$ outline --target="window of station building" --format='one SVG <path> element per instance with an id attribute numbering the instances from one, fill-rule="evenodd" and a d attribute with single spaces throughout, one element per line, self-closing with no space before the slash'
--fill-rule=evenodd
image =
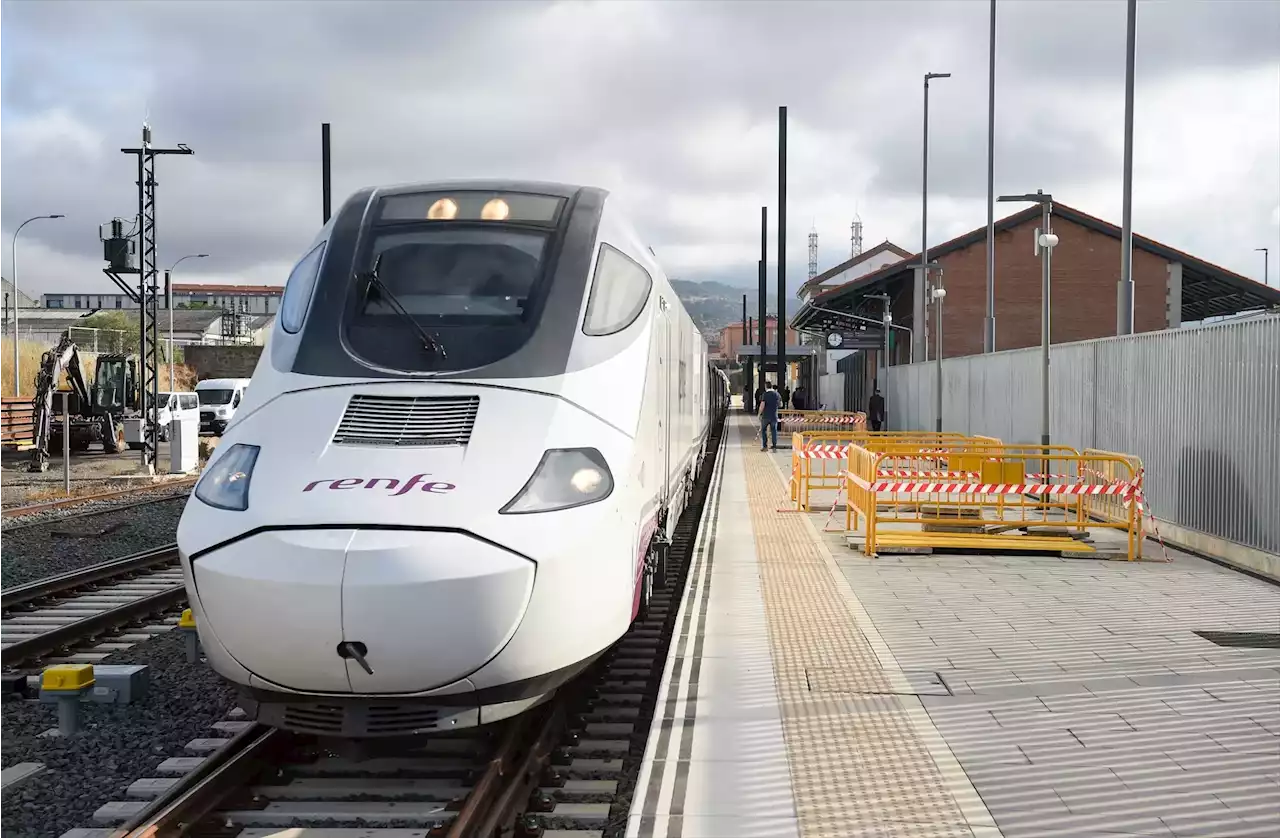
<path id="1" fill-rule="evenodd" d="M 637 318 L 646 305 L 652 286 L 652 278 L 642 266 L 612 246 L 602 242 L 582 329 L 585 335 L 598 336 L 614 334 L 630 326 Z"/>

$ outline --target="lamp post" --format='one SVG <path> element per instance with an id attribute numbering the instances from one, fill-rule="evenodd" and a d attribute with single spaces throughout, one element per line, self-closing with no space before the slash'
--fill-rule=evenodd
<path id="1" fill-rule="evenodd" d="M 1042 431 L 1041 444 L 1048 447 L 1050 439 L 1050 407 L 1049 384 L 1050 344 L 1050 327 L 1051 321 L 1050 290 L 1051 251 L 1058 243 L 1058 237 L 1051 232 L 1051 218 L 1052 196 L 1039 190 L 1034 194 L 999 196 L 998 202 L 1027 202 L 1040 204 L 1042 211 L 1042 226 L 1036 230 L 1035 253 L 1041 256 L 1042 270 Z"/>
<path id="2" fill-rule="evenodd" d="M 947 293 L 941 282 L 941 276 L 939 276 L 938 284 L 931 289 L 931 297 L 936 302 L 937 340 L 936 363 L 936 431 L 941 434 L 943 427 L 942 409 L 943 389 L 942 361 L 943 357 L 943 301 Z"/>
<path id="3" fill-rule="evenodd" d="M 928 173 L 928 117 L 929 83 L 931 79 L 940 78 L 949 78 L 951 73 L 925 73 L 924 78 L 923 137 L 922 150 L 922 230 L 921 265 L 922 271 L 921 282 L 925 279 L 923 272 L 927 270 L 928 259 L 927 236 L 927 195 Z M 916 302 L 915 306 L 919 315 L 918 320 L 923 321 L 926 302 L 923 296 L 924 290 L 923 285 L 917 285 Z M 927 337 L 921 338 L 927 341 Z"/>
<path id="4" fill-rule="evenodd" d="M 15 231 L 11 247 L 13 299 L 13 352 L 15 397 L 20 395 L 20 385 L 21 379 L 18 340 L 18 323 L 19 293 L 16 251 L 16 244 L 18 235 L 25 226 L 33 221 L 43 219 L 58 219 L 66 217 L 62 214 L 51 214 L 32 217 L 24 221 Z"/>
<path id="5" fill-rule="evenodd" d="M 170 375 L 170 392 L 175 391 L 174 352 L 173 298 L 171 280 L 171 274 L 182 261 L 191 258 L 207 258 L 208 254 L 188 254 L 177 260 L 165 273 L 165 284 L 166 306 L 168 310 L 169 325 L 168 346 L 168 360 Z"/>
<path id="6" fill-rule="evenodd" d="M 1264 256 L 1264 285 L 1269 285 L 1269 248 L 1265 247 L 1261 247 L 1254 250 L 1263 252 Z"/>

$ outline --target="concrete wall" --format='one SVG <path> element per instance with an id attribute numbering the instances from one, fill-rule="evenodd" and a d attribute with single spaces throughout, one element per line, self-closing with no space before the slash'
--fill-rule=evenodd
<path id="1" fill-rule="evenodd" d="M 1145 467 L 1144 494 L 1162 534 L 1168 540 L 1280 578 L 1280 386 L 1280 315 L 1234 322 L 1052 346 L 1050 372 L 1050 435 L 1052 443 L 1138 455 Z M 1038 348 L 946 359 L 943 364 L 943 430 L 994 436 L 1008 442 L 1039 442 L 1041 430 L 1041 360 Z M 887 398 L 888 425 L 895 430 L 933 430 L 936 419 L 936 365 L 931 362 L 891 368 Z"/>
<path id="2" fill-rule="evenodd" d="M 183 348 L 185 364 L 196 370 L 198 380 L 210 378 L 250 378 L 264 347 L 256 345 L 190 345 Z"/>

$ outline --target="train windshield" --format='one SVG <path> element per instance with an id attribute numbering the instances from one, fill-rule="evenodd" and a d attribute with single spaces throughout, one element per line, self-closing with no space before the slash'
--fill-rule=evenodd
<path id="1" fill-rule="evenodd" d="M 545 266 L 552 230 L 532 225 L 515 225 L 496 220 L 479 223 L 466 219 L 454 223 L 426 220 L 420 215 L 407 223 L 392 218 L 392 223 L 375 223 L 357 260 L 346 330 L 347 343 L 353 352 L 378 366 L 417 371 L 437 371 L 465 369 L 491 363 L 517 350 L 531 336 L 546 291 Z"/>

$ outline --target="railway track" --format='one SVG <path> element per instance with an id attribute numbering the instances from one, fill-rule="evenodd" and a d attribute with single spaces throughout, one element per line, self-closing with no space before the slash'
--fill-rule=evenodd
<path id="1" fill-rule="evenodd" d="M 713 433 L 710 451 L 676 531 L 666 567 L 666 583 L 656 589 L 650 608 L 606 654 L 546 703 L 506 723 L 429 739 L 420 747 L 356 759 L 325 750 L 322 741 L 244 721 L 241 710 L 216 725 L 220 739 L 198 739 L 187 745 L 187 755 L 158 764 L 155 776 L 139 779 L 128 788 L 127 799 L 106 804 L 95 816 L 95 827 L 110 827 L 113 838 L 164 838 L 183 835 L 256 838 L 282 834 L 281 829 L 389 829 L 388 835 L 424 835 L 436 838 L 613 838 L 623 833 L 675 617 L 720 447 L 722 425 Z"/>
<path id="2" fill-rule="evenodd" d="M 11 588 L 0 593 L 0 644 L 6 669 L 30 663 L 69 647 L 79 646 L 151 615 L 172 609 L 182 603 L 185 596 L 176 543 Z"/>
<path id="3" fill-rule="evenodd" d="M 2 531 L 6 534 L 39 525 L 62 524 L 84 518 L 117 512 L 143 506 L 188 498 L 194 478 L 190 481 L 178 481 L 158 487 L 153 485 L 97 495 L 76 497 L 48 503 L 36 504 L 3 510 L 3 519 L 6 525 Z M 111 504 L 82 511 L 70 512 L 53 518 L 40 514 L 85 504 L 97 504 L 146 492 L 158 492 L 172 487 L 185 489 L 185 491 L 170 492 L 128 503 Z"/>

